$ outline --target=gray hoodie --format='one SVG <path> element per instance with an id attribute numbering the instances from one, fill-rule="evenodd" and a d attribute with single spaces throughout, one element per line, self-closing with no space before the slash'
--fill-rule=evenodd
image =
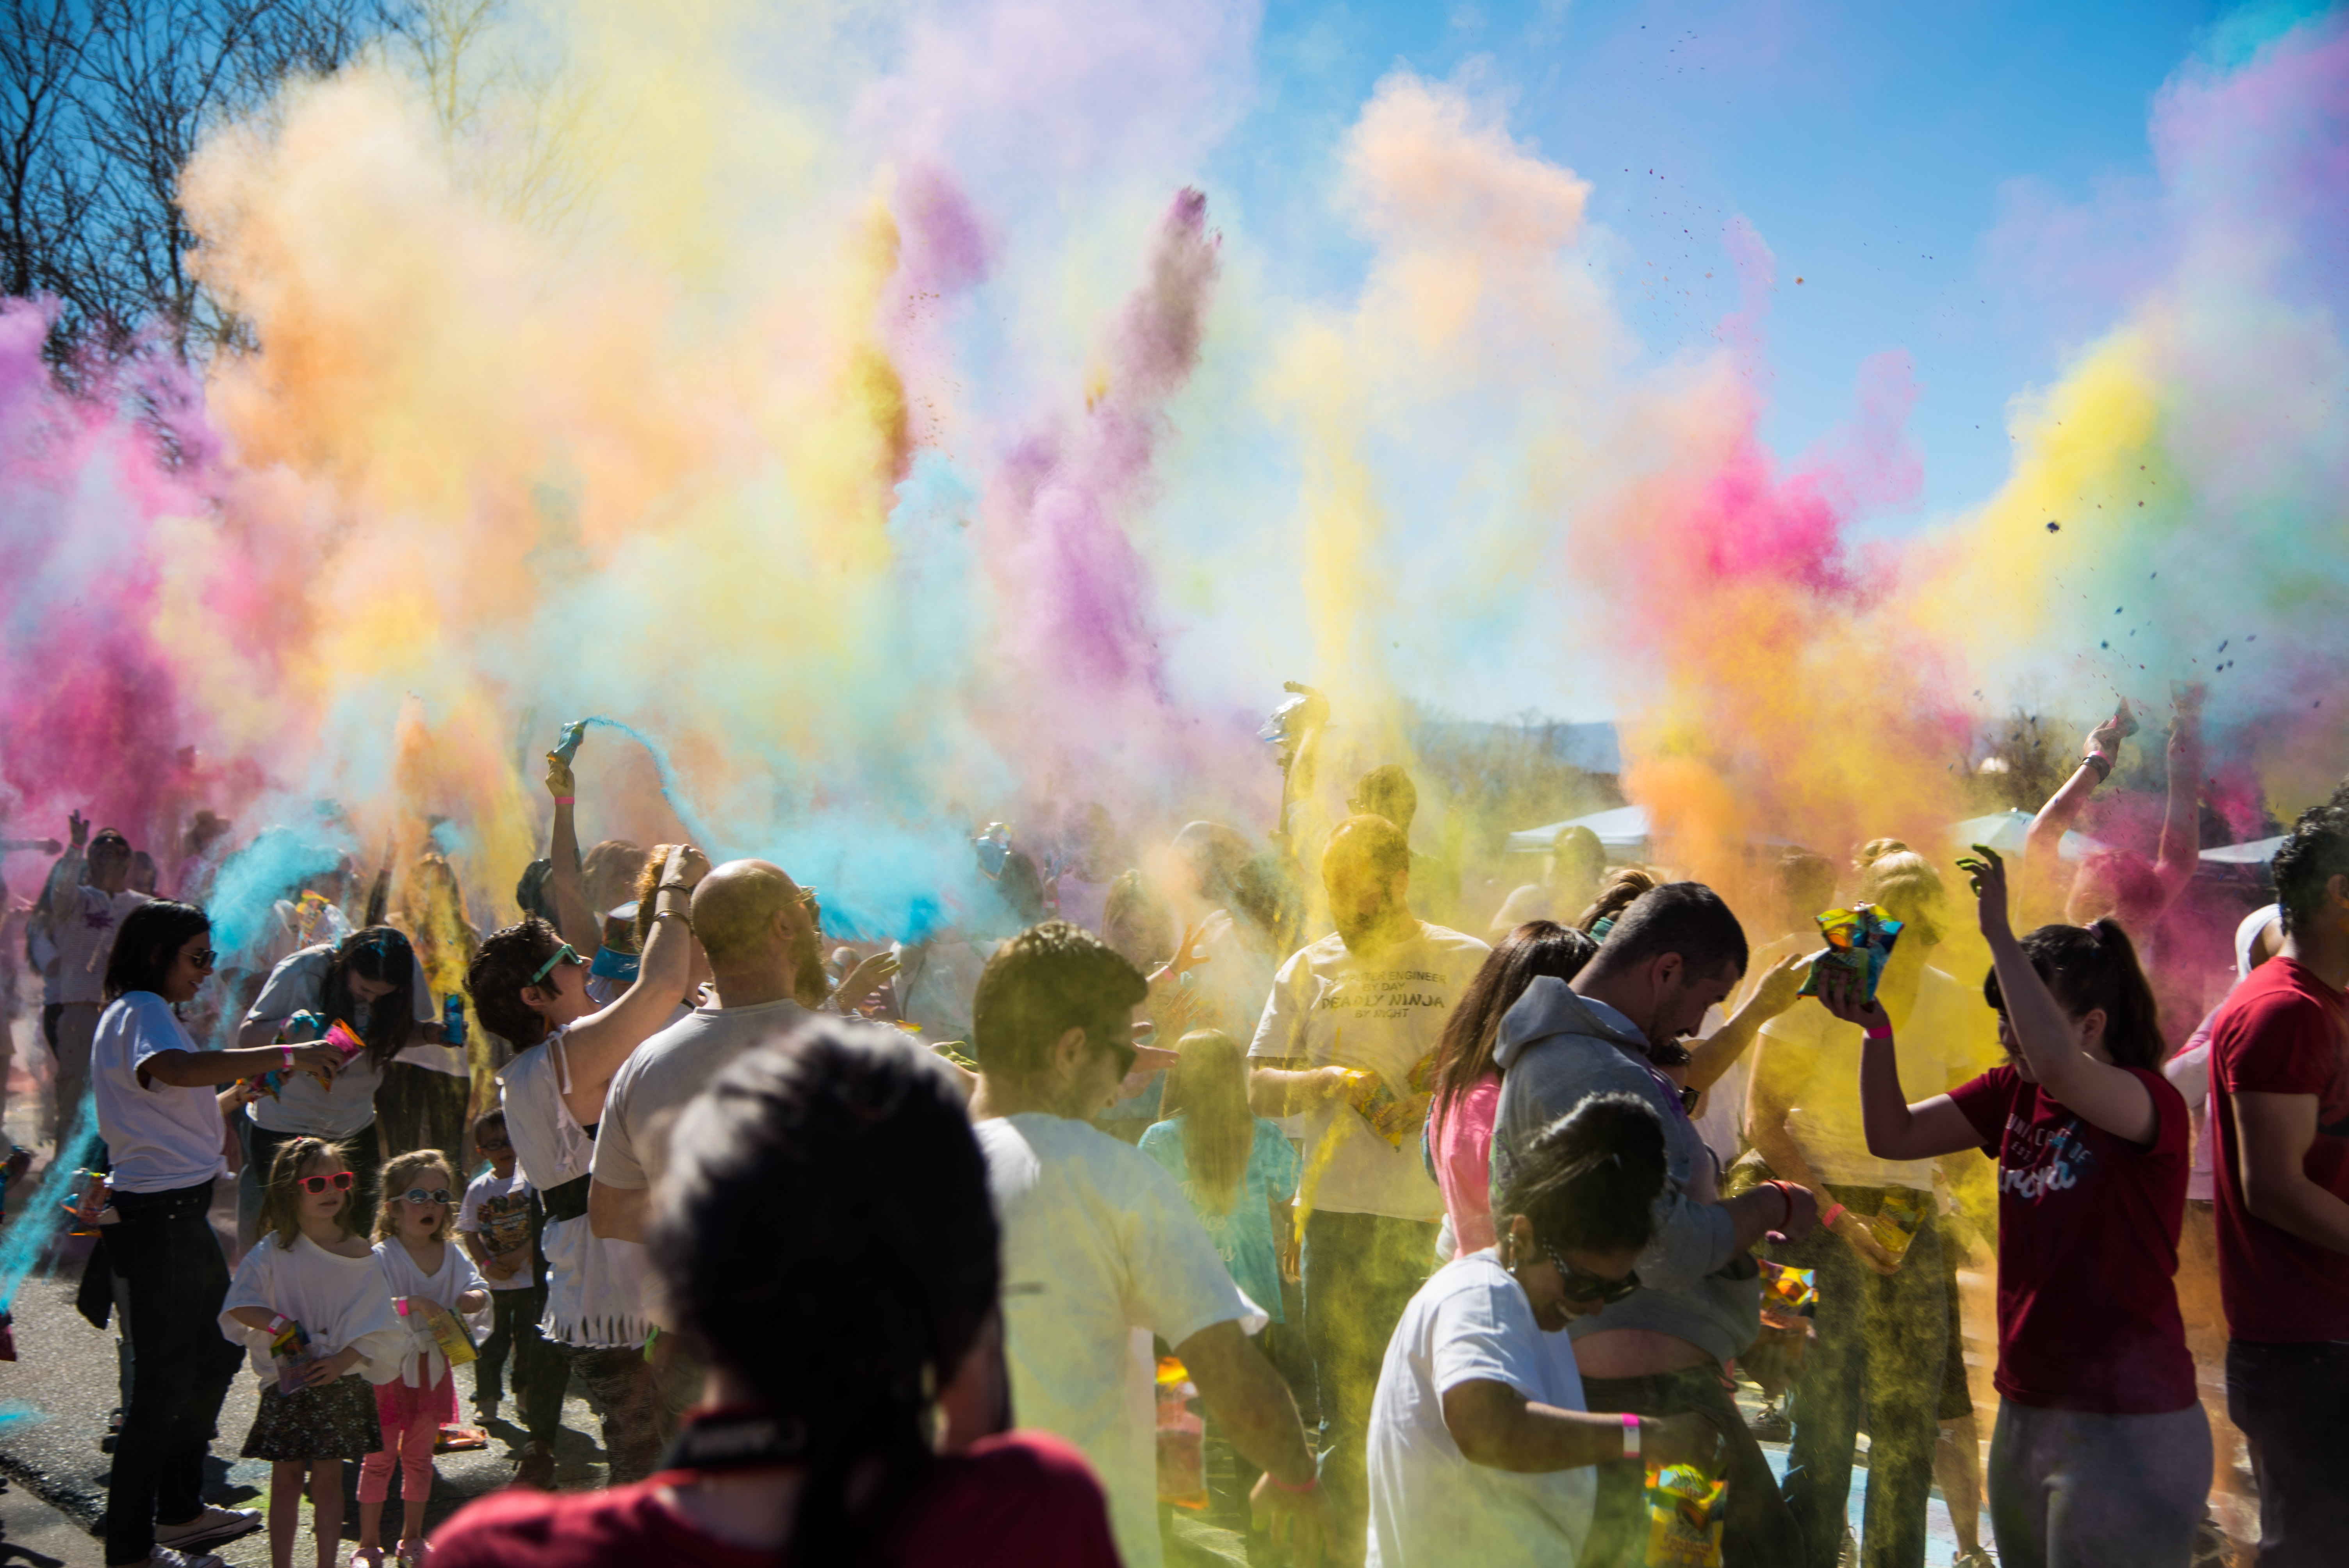
<path id="1" fill-rule="evenodd" d="M 1504 1076 L 1490 1157 L 1495 1213 L 1517 1158 L 1540 1130 L 1594 1094 L 1619 1091 L 1638 1095 L 1653 1106 L 1663 1126 L 1669 1177 L 1654 1208 L 1654 1235 L 1636 1266 L 1642 1288 L 1618 1304 L 1571 1321 L 1573 1337 L 1604 1330 L 1644 1328 L 1687 1340 L 1724 1361 L 1749 1346 L 1759 1332 L 1760 1282 L 1753 1259 L 1736 1246 L 1731 1216 L 1718 1205 L 1714 1161 L 1669 1086 L 1647 1063 L 1642 1035 L 1614 1009 L 1578 995 L 1561 979 L 1537 977 L 1502 1020 L 1495 1057 Z"/>

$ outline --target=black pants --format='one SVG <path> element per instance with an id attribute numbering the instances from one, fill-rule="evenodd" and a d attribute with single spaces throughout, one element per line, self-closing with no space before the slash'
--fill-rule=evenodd
<path id="1" fill-rule="evenodd" d="M 2227 1348 L 2226 1378 L 2229 1416 L 2252 1444 L 2261 1501 L 2260 1568 L 2333 1568 L 2349 1562 L 2349 1341 L 2261 1344 L 2235 1340 Z"/>
<path id="2" fill-rule="evenodd" d="M 1661 1416 L 1694 1412 L 1706 1416 L 1723 1437 L 1726 1479 L 1723 1568 L 1801 1568 L 1804 1542 L 1764 1456 L 1713 1364 L 1703 1364 L 1674 1373 L 1627 1378 L 1583 1378 L 1584 1399 L 1589 1411 Z M 1644 1468 L 1636 1464 L 1618 1462 L 1596 1466 L 1598 1486 L 1590 1535 L 1580 1561 L 1583 1568 L 1633 1568 L 1645 1563 L 1650 1525 L 1644 1498 Z"/>
<path id="3" fill-rule="evenodd" d="M 239 1212 L 241 1239 L 247 1249 L 258 1242 L 260 1197 L 279 1149 L 305 1134 L 266 1130 L 243 1114 L 233 1119 L 244 1151 L 245 1170 L 240 1179 Z M 372 1122 L 340 1141 L 355 1178 L 351 1192 L 352 1225 L 363 1234 L 372 1228 L 378 1202 L 381 1160 L 377 1130 Z"/>
<path id="4" fill-rule="evenodd" d="M 477 1402 L 494 1402 L 500 1396 L 502 1376 L 511 1351 L 513 1367 L 512 1387 L 523 1426 L 530 1440 L 552 1447 L 559 1426 L 563 1401 L 568 1380 L 568 1367 L 560 1351 L 543 1337 L 539 1328 L 547 1293 L 543 1284 L 527 1288 L 491 1290 L 492 1329 L 478 1347 L 475 1383 Z"/>
<path id="5" fill-rule="evenodd" d="M 471 1096 L 470 1080 L 412 1064 L 395 1061 L 386 1064 L 375 1100 L 378 1124 L 388 1150 L 393 1156 L 420 1149 L 438 1149 L 450 1159 L 452 1172 L 464 1169 L 465 1115 Z"/>
<path id="6" fill-rule="evenodd" d="M 110 1563 L 143 1562 L 152 1552 L 156 1522 L 181 1523 L 201 1513 L 203 1464 L 217 1416 L 243 1357 L 240 1348 L 224 1338 L 217 1323 L 232 1276 L 208 1218 L 212 1182 L 160 1193 L 113 1195 L 119 1222 L 106 1228 L 110 1265 L 128 1288 L 127 1329 L 138 1350 L 113 1463 L 106 1522 L 106 1559 Z"/>
<path id="7" fill-rule="evenodd" d="M 1836 1568 L 1846 1527 L 1858 1429 L 1864 1416 L 1871 1444 L 1859 1561 L 1862 1568 L 1922 1568 L 1927 1549 L 1927 1518 L 1949 1327 L 1948 1282 L 1936 1226 L 1929 1217 L 1913 1236 L 1898 1273 L 1882 1276 L 1868 1267 L 1847 1243 L 1826 1231 L 1772 1250 L 1775 1262 L 1817 1270 L 1816 1335 L 1794 1405 L 1794 1431 L 1783 1493 L 1803 1535 L 1807 1568 Z M 1835 1193 L 1853 1212 L 1878 1213 L 1890 1190 L 1837 1184 Z"/>

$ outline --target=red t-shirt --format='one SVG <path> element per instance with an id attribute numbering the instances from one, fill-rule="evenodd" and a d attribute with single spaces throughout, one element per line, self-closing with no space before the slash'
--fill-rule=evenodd
<path id="1" fill-rule="evenodd" d="M 1017 1431 L 977 1442 L 964 1454 L 944 1459 L 911 1509 L 894 1559 L 905 1568 L 953 1564 L 957 1568 L 1119 1568 L 1102 1491 L 1077 1449 L 1041 1431 Z M 670 1471 L 630 1486 L 585 1494 L 502 1491 L 468 1504 L 433 1534 L 431 1557 L 437 1568 L 776 1568 L 782 1555 L 736 1545 L 704 1532 L 661 1498 L 661 1488 L 694 1484 L 695 1471 Z"/>
<path id="2" fill-rule="evenodd" d="M 2141 1148 L 2091 1124 L 2003 1065 L 1950 1091 L 1999 1165 L 1998 1311 L 2000 1344 L 1994 1384 L 2002 1397 L 2026 1406 L 2109 1414 L 2164 1414 L 2194 1405 L 2198 1392 L 2174 1285 L 2189 1162 L 2189 1117 L 2181 1095 L 2157 1072 L 2129 1068 L 2152 1095 L 2158 1127 L 2151 1145 Z"/>
<path id="3" fill-rule="evenodd" d="M 2216 1230 L 2222 1297 L 2232 1337 L 2251 1342 L 2288 1344 L 2349 1339 L 2349 1254 L 2321 1247 L 2251 1215 L 2244 1202 L 2233 1098 L 2239 1092 L 2316 1096 L 2319 1129 L 2302 1167 L 2310 1181 L 2349 1201 L 2349 1043 L 2344 1042 L 2344 996 L 2289 957 L 2277 957 L 2252 972 L 2223 1004 L 2211 1026 L 2209 1120 L 2219 1133 L 2214 1186 Z"/>

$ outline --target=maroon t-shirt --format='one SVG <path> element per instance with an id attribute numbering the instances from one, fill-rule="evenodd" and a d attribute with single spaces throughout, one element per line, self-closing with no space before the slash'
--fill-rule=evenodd
<path id="1" fill-rule="evenodd" d="M 1017 1431 L 978 1442 L 962 1455 L 943 1459 L 909 1511 L 912 1515 L 895 1543 L 895 1562 L 908 1568 L 952 1564 L 957 1568 L 1119 1568 L 1102 1490 L 1079 1451 L 1047 1433 Z M 432 1535 L 435 1568 L 647 1568 L 651 1565 L 689 1564 L 696 1568 L 779 1568 L 782 1555 L 733 1544 L 704 1532 L 661 1498 L 662 1488 L 694 1484 L 695 1471 L 669 1471 L 633 1485 L 586 1494 L 498 1491 L 465 1506 Z"/>
<path id="2" fill-rule="evenodd" d="M 2335 1195 L 2349 1201 L 2349 1044 L 2344 1044 L 2344 996 L 2291 958 L 2278 956 L 2254 971 L 2230 995 L 2211 1024 L 2211 1095 L 2208 1114 L 2218 1137 L 2214 1187 L 2216 1232 L 2222 1297 L 2232 1337 L 2251 1342 L 2292 1344 L 2349 1339 L 2349 1254 L 2316 1245 L 2252 1215 L 2244 1203 L 2233 1098 L 2240 1092 L 2314 1096 L 2318 1102 L 2318 1132 L 2302 1164 L 2306 1177 Z"/>
<path id="3" fill-rule="evenodd" d="M 2147 1086 L 2158 1124 L 2151 1145 L 2142 1148 L 2085 1121 L 2003 1065 L 1950 1091 L 1999 1165 L 1998 1311 L 1999 1355 L 1994 1384 L 2002 1397 L 2026 1406 L 2109 1414 L 2157 1414 L 2182 1409 L 2197 1402 L 2194 1364 L 2187 1347 L 2174 1284 L 2189 1163 L 2189 1115 L 2182 1097 L 2157 1071 L 2127 1068 Z"/>

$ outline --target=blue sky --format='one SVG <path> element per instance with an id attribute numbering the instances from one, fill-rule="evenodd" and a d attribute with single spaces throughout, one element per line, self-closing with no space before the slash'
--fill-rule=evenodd
<path id="1" fill-rule="evenodd" d="M 1720 232 L 1733 215 L 1753 222 L 1781 264 L 1768 355 L 1776 377 L 1764 435 L 1791 458 L 1847 415 L 1859 363 L 1892 348 L 1912 356 L 1921 393 L 1910 427 L 1926 465 L 1924 518 L 1979 502 L 2005 477 L 2008 400 L 2060 372 L 2065 354 L 2116 322 L 2129 305 L 2130 258 L 2151 222 L 2152 166 L 2145 131 L 2152 95 L 2207 35 L 2220 7 L 2159 0 L 2125 5 L 1983 4 L 1914 6 L 1730 4 L 1304 4 L 1271 0 L 1257 51 L 1256 93 L 1207 172 L 1246 209 L 1278 284 L 1305 294 L 1345 295 L 1359 274 L 1363 252 L 1318 200 L 1302 199 L 1381 76 L 1401 66 L 1506 102 L 1512 133 L 1594 182 L 1590 216 L 1621 238 L 1625 273 L 1671 277 L 1668 286 L 1625 275 L 1618 302 L 1651 356 L 1705 351 L 1735 288 Z M 2050 222 L 2113 226 L 2115 270 L 2083 279 L 2075 263 L 2041 268 L 2033 241 Z"/>

